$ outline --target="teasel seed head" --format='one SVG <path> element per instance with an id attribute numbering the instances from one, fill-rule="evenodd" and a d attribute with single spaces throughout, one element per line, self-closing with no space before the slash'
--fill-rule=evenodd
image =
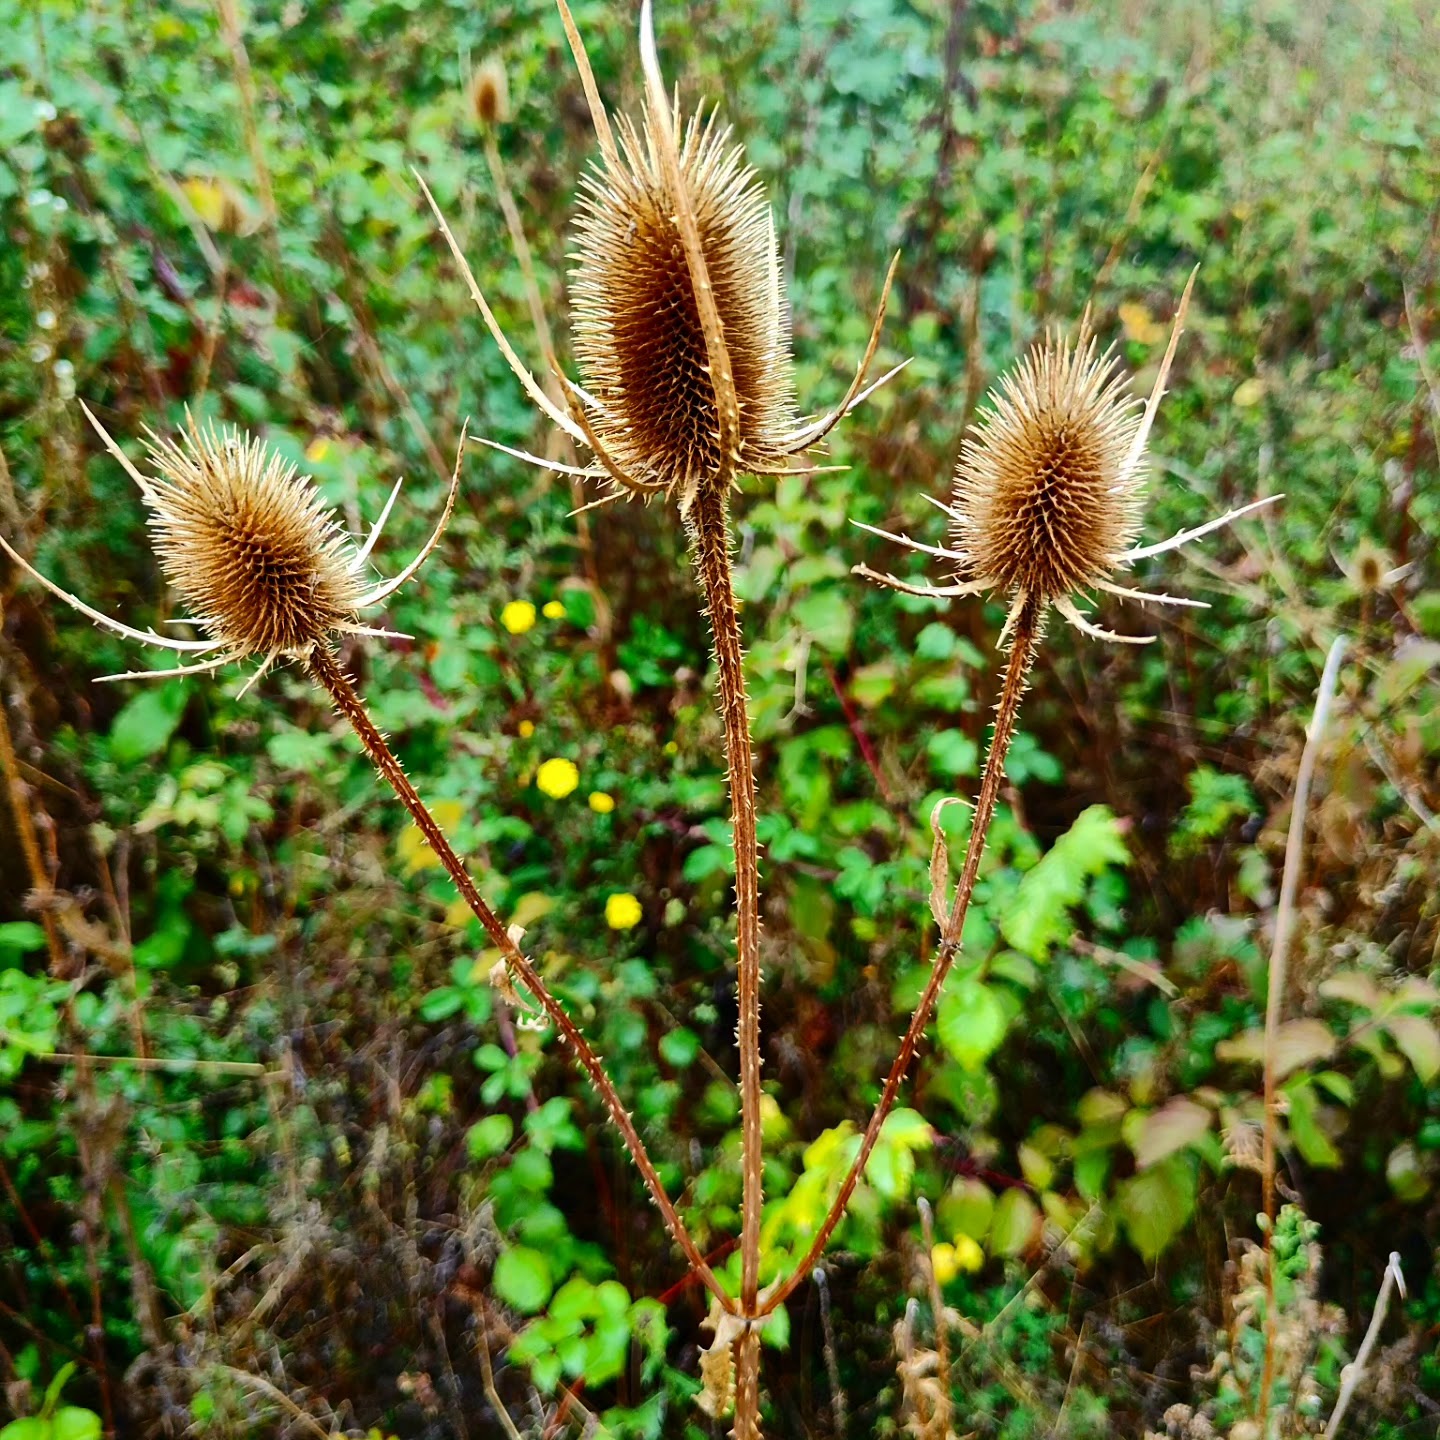
<path id="1" fill-rule="evenodd" d="M 723 455 L 714 378 L 692 275 L 675 217 L 677 201 L 662 169 L 655 117 L 647 112 L 641 130 L 620 119 L 618 160 L 604 160 L 585 178 L 571 270 L 575 354 L 585 388 L 598 404 L 593 426 L 602 444 L 631 476 L 685 490 L 733 469 L 770 469 L 783 462 L 786 440 L 795 423 L 795 397 L 789 342 L 789 320 L 769 203 L 760 183 L 713 114 L 696 114 L 685 127 L 678 155 L 731 368 L 739 417 L 738 454 Z"/>
<path id="2" fill-rule="evenodd" d="M 971 577 L 1007 594 L 1029 593 L 1043 604 L 1093 587 L 1112 573 L 1118 555 L 1131 546 L 1140 526 L 1144 457 L 1126 464 L 1141 424 L 1141 404 L 1132 397 L 1113 350 L 1101 354 L 1086 321 L 1074 346 L 1052 332 L 1002 381 L 963 444 L 955 476 L 951 508 L 953 542 Z"/>
<path id="3" fill-rule="evenodd" d="M 1052 606 L 1077 629 L 1093 638 L 1144 644 L 1155 637 L 1122 635 L 1093 626 L 1077 607 L 1076 597 L 1096 589 L 1134 600 L 1200 608 L 1205 602 L 1117 586 L 1111 578 L 1118 569 L 1177 548 L 1281 497 L 1267 496 L 1156 545 L 1137 547 L 1144 493 L 1147 441 L 1170 372 L 1195 279 L 1193 272 L 1181 299 L 1155 386 L 1143 406 L 1129 395 L 1128 382 L 1113 351 L 1100 352 L 1086 316 L 1074 345 L 1051 333 L 990 394 L 978 420 L 963 443 L 949 504 L 936 502 L 950 519 L 952 545 L 936 547 L 866 525 L 860 527 L 957 565 L 955 582 L 943 586 L 915 585 L 859 565 L 855 572 L 904 592 L 937 597 L 999 592 L 1011 600 L 1002 645 L 1027 607 L 1038 607 L 1041 618 Z"/>
<path id="4" fill-rule="evenodd" d="M 152 475 L 138 470 L 82 401 L 87 418 L 140 489 L 159 566 L 207 638 L 192 641 L 135 629 L 96 611 L 40 574 L 0 535 L 0 549 L 49 590 L 100 625 L 126 637 L 205 659 L 202 663 L 169 671 L 140 671 L 104 679 L 147 678 L 212 671 L 225 664 L 253 656 L 262 660 L 246 689 L 278 658 L 302 660 L 343 634 L 392 634 L 359 624 L 359 612 L 384 601 L 409 579 L 437 544 L 452 510 L 459 479 L 459 456 L 441 520 L 422 552 L 394 579 L 377 583 L 367 578 L 368 559 L 399 493 L 398 482 L 365 543 L 359 544 L 347 534 L 310 479 L 256 438 L 234 429 L 198 424 L 187 411 L 186 428 L 177 441 L 147 432 Z"/>
<path id="5" fill-rule="evenodd" d="M 543 333 L 538 336 L 547 366 L 569 393 L 557 404 L 507 340 L 424 179 L 416 176 L 490 334 L 536 408 L 594 460 L 576 467 L 488 441 L 480 442 L 548 470 L 609 483 L 598 505 L 626 495 L 675 497 L 685 514 L 702 487 L 722 494 L 741 473 L 761 476 L 792 472 L 794 458 L 816 447 L 842 418 L 903 367 L 899 365 L 865 388 L 865 377 L 876 350 L 898 258 L 891 262 L 866 351 L 840 404 L 812 421 L 797 418 L 788 317 L 773 221 L 763 188 L 712 111 L 700 110 L 684 126 L 661 74 L 655 47 L 651 0 L 641 0 L 640 46 L 646 101 L 640 124 L 624 119 L 612 126 L 567 0 L 557 0 L 598 140 L 600 157 L 582 183 L 571 270 L 575 355 L 583 384 L 573 384 L 561 374 Z"/>
<path id="6" fill-rule="evenodd" d="M 504 124 L 510 119 L 510 109 L 507 72 L 499 56 L 491 55 L 473 72 L 468 89 L 468 95 L 471 111 L 477 124 L 486 129 Z"/>

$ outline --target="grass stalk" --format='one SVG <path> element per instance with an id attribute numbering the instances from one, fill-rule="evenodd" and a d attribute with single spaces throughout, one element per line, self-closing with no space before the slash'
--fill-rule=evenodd
<path id="1" fill-rule="evenodd" d="M 1007 752 L 1012 741 L 1030 667 L 1041 637 L 1041 606 L 1032 598 L 1025 599 L 1017 611 L 1010 654 L 1003 677 L 994 726 L 973 818 L 962 871 L 932 969 L 863 1137 L 859 1151 L 809 1249 L 790 1277 L 767 1297 L 762 1313 L 769 1313 L 788 1298 L 818 1262 L 869 1159 L 925 1031 L 942 988 L 960 948 L 963 927 L 978 876 L 988 831 L 997 805 Z"/>
<path id="2" fill-rule="evenodd" d="M 464 900 L 481 923 L 492 944 L 501 951 L 508 969 L 536 999 L 571 1049 L 619 1131 L 666 1226 L 699 1278 L 727 1310 L 733 1306 L 667 1195 L 648 1153 L 602 1062 L 482 896 L 442 830 L 418 794 L 333 653 L 317 645 L 306 662 L 312 676 L 330 696 L 340 714 L 350 724 L 379 773 L 396 794 L 451 877 Z"/>
<path id="3" fill-rule="evenodd" d="M 1294 924 L 1311 786 L 1347 641 L 1344 635 L 1335 637 L 1328 652 L 1317 691 L 1316 702 L 1298 770 L 1268 969 L 1263 1061 L 1263 1096 L 1262 1189 L 1265 1220 L 1266 1280 L 1265 1344 L 1258 1412 L 1260 1435 L 1265 1438 L 1274 1379 L 1276 1314 L 1273 1241 L 1276 1212 L 1276 1176 L 1278 1073 L 1276 1058 L 1286 984 L 1288 955 Z"/>
<path id="4" fill-rule="evenodd" d="M 702 486 L 687 516 L 698 574 L 713 634 L 719 691 L 718 706 L 723 725 L 732 809 L 737 915 L 737 973 L 742 1155 L 741 1315 L 753 1318 L 758 1312 L 761 1208 L 763 1204 L 761 1110 L 759 903 L 754 769 L 743 667 L 743 645 L 732 575 L 727 494 L 722 485 Z M 742 1440 L 758 1438 L 759 1332 L 751 1326 L 736 1340 L 736 1438 Z"/>

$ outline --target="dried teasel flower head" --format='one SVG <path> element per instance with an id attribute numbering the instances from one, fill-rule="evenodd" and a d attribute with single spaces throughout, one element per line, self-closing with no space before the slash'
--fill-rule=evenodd
<path id="1" fill-rule="evenodd" d="M 665 159 L 661 129 L 681 131 L 678 112 L 660 117 L 651 109 L 639 129 L 625 116 L 618 123 L 619 150 L 605 155 L 584 179 L 571 271 L 575 353 L 585 390 L 597 401 L 592 421 L 597 438 L 622 469 L 641 480 L 689 489 L 728 472 L 783 469 L 796 419 L 788 314 L 771 211 L 764 189 L 712 112 L 691 116 L 676 149 L 678 180 Z M 684 189 L 729 366 L 737 422 L 732 454 L 723 453 L 718 394 L 696 285 L 676 216 Z"/>
<path id="2" fill-rule="evenodd" d="M 207 638 L 193 641 L 140 631 L 96 611 L 40 574 L 0 536 L 0 549 L 50 591 L 100 625 L 126 637 L 189 655 L 200 662 L 170 671 L 145 671 L 102 677 L 111 680 L 209 672 L 253 655 L 262 662 L 245 686 L 247 690 L 278 658 L 303 659 L 341 634 L 393 634 L 358 623 L 360 612 L 385 600 L 409 580 L 437 544 L 453 508 L 459 474 L 459 457 L 442 517 L 425 549 L 395 578 L 377 583 L 366 577 L 369 557 L 400 491 L 398 482 L 366 541 L 358 545 L 343 529 L 311 481 L 252 435 L 198 424 L 187 412 L 187 427 L 178 440 L 148 435 L 151 475 L 136 468 L 83 402 L 87 419 L 141 490 L 154 546 L 162 570 Z"/>
<path id="3" fill-rule="evenodd" d="M 841 418 L 896 371 L 862 390 L 876 348 L 895 265 L 891 266 L 866 352 L 841 405 L 813 422 L 797 420 L 789 342 L 789 321 L 771 212 L 762 186 L 712 111 L 699 110 L 685 123 L 660 74 L 650 0 L 643 0 L 639 37 L 647 103 L 639 123 L 624 118 L 612 127 L 568 5 L 557 0 L 591 113 L 601 154 L 582 183 L 571 275 L 575 317 L 574 349 L 583 385 L 569 383 L 565 409 L 548 397 L 503 335 L 429 189 L 421 185 L 488 328 L 536 407 L 595 459 L 588 467 L 569 466 L 482 441 L 547 469 L 606 481 L 614 488 L 608 496 L 673 494 L 685 511 L 702 487 L 723 492 L 739 474 L 768 475 L 790 470 L 792 458 L 819 444 Z M 546 351 L 546 365 L 558 374 L 555 357 Z"/>
<path id="4" fill-rule="evenodd" d="M 1156 637 L 1119 635 L 1090 625 L 1078 608 L 1074 597 L 1095 589 L 1136 600 L 1204 608 L 1204 601 L 1127 589 L 1112 582 L 1115 572 L 1137 561 L 1172 550 L 1280 497 L 1268 496 L 1154 546 L 1136 547 L 1143 509 L 1147 443 L 1180 336 L 1195 277 L 1192 273 L 1181 300 L 1155 387 L 1144 406 L 1129 394 L 1128 381 L 1112 349 L 1101 353 L 1085 317 L 1074 344 L 1050 334 L 994 389 L 961 449 L 950 503 L 939 505 L 951 521 L 951 547 L 932 547 L 864 524 L 860 527 L 959 565 L 957 581 L 947 586 L 911 585 L 861 566 L 856 572 L 909 593 L 938 596 L 1001 592 L 1012 599 L 1005 637 L 1028 604 L 1041 616 L 1052 606 L 1082 633 L 1103 639 L 1146 644 Z"/>
<path id="5" fill-rule="evenodd" d="M 510 117 L 510 106 L 507 73 L 499 56 L 491 55 L 472 73 L 467 92 L 472 115 L 479 126 L 486 129 L 507 123 Z"/>

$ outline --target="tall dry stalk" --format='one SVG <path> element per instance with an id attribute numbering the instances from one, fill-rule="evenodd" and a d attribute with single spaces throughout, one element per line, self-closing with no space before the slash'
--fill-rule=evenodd
<path id="1" fill-rule="evenodd" d="M 428 188 L 424 191 L 485 323 L 532 401 L 557 428 L 594 457 L 586 468 L 566 466 L 502 446 L 494 447 L 552 470 L 608 483 L 608 498 L 665 496 L 675 500 L 686 527 L 714 646 L 717 692 L 730 791 L 736 881 L 738 1030 L 742 1175 L 740 1296 L 721 1307 L 739 1316 L 715 1345 L 734 1343 L 735 1436 L 759 1440 L 759 1402 L 760 1226 L 763 1203 L 760 1013 L 761 987 L 759 867 L 752 746 L 744 677 L 743 637 L 733 587 L 729 493 L 738 476 L 785 473 L 864 397 L 863 378 L 877 348 L 893 264 L 866 351 L 841 404 L 814 423 L 797 420 L 791 368 L 788 319 L 773 222 L 763 189 L 714 117 L 698 112 L 684 123 L 660 73 L 649 0 L 641 6 L 640 45 L 647 108 L 638 124 L 625 117 L 612 127 L 569 6 L 557 0 L 594 126 L 601 157 L 584 182 L 575 240 L 573 346 L 584 386 L 569 384 L 565 409 L 544 391 L 505 338 Z M 544 360 L 555 372 L 547 325 L 536 323 Z M 498 190 L 504 191 L 502 172 L 491 160 Z"/>
<path id="2" fill-rule="evenodd" d="M 1283 1010 L 1290 944 L 1293 931 L 1310 796 L 1316 766 L 1348 639 L 1338 635 L 1329 648 L 1317 691 L 1315 706 L 1298 770 L 1267 975 L 1267 994 L 1263 1057 L 1263 1121 L 1262 1166 L 1266 1302 L 1261 1386 L 1257 1410 L 1261 1437 L 1265 1437 L 1275 1372 L 1276 1308 L 1273 1238 L 1276 1215 L 1276 1145 L 1278 1110 L 1278 1039 Z"/>

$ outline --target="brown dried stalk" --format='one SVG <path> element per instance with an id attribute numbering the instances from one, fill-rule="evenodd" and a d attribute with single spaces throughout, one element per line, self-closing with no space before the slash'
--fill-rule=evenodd
<path id="1" fill-rule="evenodd" d="M 1263 1069 L 1263 1097 L 1264 1115 L 1262 1162 L 1263 1208 L 1265 1219 L 1266 1280 L 1265 1347 L 1257 1420 L 1262 1436 L 1266 1431 L 1275 1367 L 1276 1310 L 1273 1241 L 1276 1212 L 1276 1143 L 1279 1075 L 1276 1060 L 1291 936 L 1293 931 L 1311 786 L 1347 642 L 1344 635 L 1335 637 L 1328 652 L 1317 691 L 1316 701 L 1297 776 L 1268 970 Z"/>

